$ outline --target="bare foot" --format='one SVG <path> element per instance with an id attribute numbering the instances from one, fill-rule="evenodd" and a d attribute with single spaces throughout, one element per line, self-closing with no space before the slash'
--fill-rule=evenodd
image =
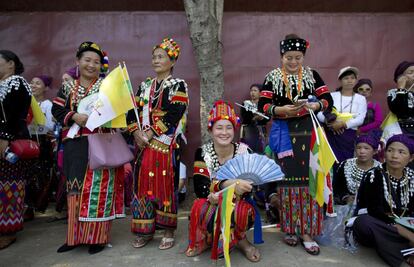
<path id="1" fill-rule="evenodd" d="M 414 256 L 410 256 L 406 258 L 406 261 L 409 266 L 413 267 L 414 265 Z"/>
<path id="2" fill-rule="evenodd" d="M 239 248 L 248 260 L 252 262 L 256 262 L 260 261 L 261 257 L 260 251 L 254 246 L 246 239 L 246 238 L 238 242 L 238 246 Z"/>

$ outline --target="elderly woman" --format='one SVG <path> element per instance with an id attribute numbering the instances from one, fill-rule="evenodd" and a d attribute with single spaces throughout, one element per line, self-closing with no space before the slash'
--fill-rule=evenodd
<path id="1" fill-rule="evenodd" d="M 359 71 L 354 67 L 349 66 L 343 68 L 339 71 L 338 78 L 341 85 L 336 92 L 331 93 L 332 98 L 337 112 L 337 117 L 335 121 L 331 122 L 327 122 L 328 129 L 326 134 L 329 142 L 339 162 L 341 162 L 354 156 L 354 143 L 358 127 L 363 124 L 367 110 L 367 102 L 364 96 L 361 95 L 354 92 L 354 87 L 356 83 Z M 321 122 L 326 122 L 326 117 L 319 112 L 318 117 Z"/>
<path id="2" fill-rule="evenodd" d="M 233 107 L 226 102 L 220 100 L 215 103 L 213 108 L 210 113 L 208 126 L 212 141 L 204 145 L 196 151 L 194 166 L 194 187 L 197 198 L 194 203 L 191 212 L 189 230 L 189 245 L 185 255 L 192 257 L 200 254 L 205 250 L 212 246 L 214 219 L 218 210 L 217 206 L 218 198 L 215 193 L 235 183 L 235 191 L 240 200 L 236 201 L 233 216 L 232 231 L 230 247 L 238 246 L 245 255 L 248 260 L 255 262 L 260 261 L 260 252 L 246 239 L 246 231 L 254 224 L 255 212 L 253 207 L 245 201 L 243 195 L 252 191 L 252 186 L 249 182 L 242 180 L 224 180 L 220 181 L 216 179 L 216 175 L 221 166 L 231 159 L 238 156 L 249 152 L 248 146 L 242 143 L 233 143 L 235 131 L 239 123 Z M 219 245 L 216 252 L 218 254 L 223 254 L 222 247 Z"/>
<path id="3" fill-rule="evenodd" d="M 401 225 L 395 223 L 395 219 L 401 217 L 410 217 L 414 216 L 414 170 L 407 167 L 408 163 L 414 159 L 414 142 L 405 135 L 399 134 L 392 137 L 387 141 L 385 152 L 385 163 L 370 170 L 365 174 L 358 193 L 357 202 L 357 213 L 359 215 L 354 222 L 353 227 L 353 231 L 355 238 L 360 244 L 371 247 L 374 247 L 378 254 L 385 262 L 391 266 L 400 266 L 404 259 L 401 250 L 414 247 L 414 233 Z M 414 256 L 408 256 L 406 260 L 410 266 L 414 266 Z"/>
<path id="4" fill-rule="evenodd" d="M 62 137 L 64 145 L 64 174 L 67 180 L 68 229 L 65 244 L 58 249 L 59 253 L 71 250 L 82 244 L 89 245 L 89 253 L 94 254 L 102 251 L 110 240 L 111 221 L 118 217 L 124 217 L 123 197 L 123 166 L 116 168 L 105 168 L 92 170 L 89 166 L 88 155 L 89 151 L 88 144 L 88 135 L 100 132 L 106 132 L 110 130 L 103 128 L 91 132 L 85 126 L 89 115 L 78 112 L 78 107 L 82 99 L 98 92 L 103 79 L 99 75 L 104 71 L 103 64 L 107 59 L 99 45 L 93 42 L 83 42 L 76 51 L 77 65 L 80 74 L 79 79 L 64 83 L 53 102 L 52 113 L 58 122 L 64 126 Z M 72 139 L 68 135 L 68 129 L 75 124 L 80 127 Z"/>
<path id="5" fill-rule="evenodd" d="M 160 242 L 159 249 L 164 250 L 174 246 L 174 232 L 177 226 L 177 206 L 175 192 L 179 181 L 175 177 L 174 171 L 178 169 L 175 160 L 177 151 L 176 136 L 180 121 L 186 113 L 188 101 L 187 85 L 184 80 L 172 77 L 172 72 L 180 53 L 180 48 L 173 39 L 165 38 L 160 44 L 155 46 L 152 52 L 152 66 L 156 74 L 156 78 L 149 78 L 140 84 L 136 95 L 139 117 L 138 119 L 133 111 L 128 114 L 129 131 L 133 134 L 136 144 L 141 150 L 134 175 L 134 194 L 131 205 L 133 217 L 131 229 L 137 236 L 132 245 L 136 248 L 144 247 L 153 238 L 156 228 L 164 229 L 164 235 Z"/>
<path id="6" fill-rule="evenodd" d="M 370 133 L 375 136 L 379 138 L 382 132 L 380 128 L 381 124 L 383 120 L 383 116 L 381 108 L 379 104 L 370 100 L 372 96 L 373 92 L 373 85 L 371 79 L 361 79 L 354 85 L 354 92 L 360 94 L 366 98 L 367 102 L 367 112 L 363 123 L 358 129 L 358 134 L 362 135 Z"/>
<path id="7" fill-rule="evenodd" d="M 24 71 L 24 67 L 17 55 L 10 51 L 6 50 L 0 50 L 0 155 L 0 249 L 6 248 L 16 240 L 16 232 L 23 230 L 23 216 L 25 188 L 25 173 L 28 167 L 26 162 L 20 159 L 16 163 L 12 163 L 7 160 L 7 155 L 9 153 L 9 146 L 11 142 L 17 139 L 25 139 L 29 138 L 29 133 L 26 124 L 26 119 L 31 101 L 31 91 L 29 85 L 21 75 Z"/>
<path id="8" fill-rule="evenodd" d="M 272 150 L 277 154 L 281 166 L 286 178 L 278 186 L 278 193 L 275 186 L 268 188 L 267 193 L 270 203 L 275 207 L 280 200 L 281 206 L 281 228 L 286 234 L 284 241 L 291 246 L 297 246 L 299 236 L 305 250 L 312 255 L 319 255 L 319 246 L 312 238 L 321 233 L 323 207 L 320 207 L 310 194 L 309 189 L 309 155 L 312 127 L 312 120 L 309 114 L 309 109 L 315 112 L 328 111 L 332 108 L 332 98 L 327 87 L 321 77 L 315 70 L 303 65 L 308 42 L 296 35 L 288 35 L 280 43 L 281 66 L 273 70 L 266 75 L 258 108 L 273 118 L 272 129 L 269 135 L 269 144 L 274 143 L 273 147 L 280 148 L 276 151 Z M 308 96 L 316 100 L 312 102 L 307 102 Z"/>

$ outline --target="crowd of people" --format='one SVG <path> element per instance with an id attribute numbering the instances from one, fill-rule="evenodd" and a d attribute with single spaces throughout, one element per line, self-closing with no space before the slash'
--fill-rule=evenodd
<path id="1" fill-rule="evenodd" d="M 240 119 L 231 103 L 221 100 L 215 102 L 208 118 L 208 129 L 211 139 L 195 151 L 193 178 L 196 199 L 191 208 L 186 256 L 193 257 L 211 248 L 213 255 L 223 256 L 223 236 L 213 227 L 218 217 L 218 192 L 234 186 L 236 195 L 231 224 L 230 248 L 237 247 L 253 263 L 261 260 L 260 250 L 246 239 L 246 233 L 260 217 L 256 205 L 262 202 L 267 211 L 271 210 L 284 235 L 283 241 L 290 246 L 301 244 L 306 252 L 317 256 L 321 249 L 314 238 L 323 234 L 326 208 L 318 203 L 309 190 L 309 177 L 311 134 L 315 123 L 310 113 L 315 113 L 323 127 L 330 145 L 338 161 L 331 170 L 334 205 L 350 205 L 354 219 L 346 223 L 358 243 L 375 248 L 379 256 L 390 266 L 398 266 L 404 261 L 414 267 L 414 256 L 404 255 L 400 251 L 414 247 L 414 233 L 398 223 L 398 219 L 414 216 L 414 90 L 414 62 L 405 61 L 398 65 L 394 74 L 395 87 L 388 90 L 387 99 L 390 114 L 395 120 L 384 120 L 381 106 L 372 100 L 373 82 L 369 79 L 360 79 L 359 68 L 348 66 L 340 69 L 338 75 L 339 88 L 331 92 L 318 72 L 304 63 L 309 42 L 294 34 L 290 34 L 280 41 L 280 66 L 265 74 L 264 83 L 250 85 L 250 98 L 243 102 Z M 16 240 L 16 232 L 22 230 L 25 216 L 35 209 L 42 212 L 46 209 L 51 187 L 55 188 L 56 209 L 61 212 L 67 205 L 67 238 L 57 252 L 62 253 L 76 248 L 80 245 L 88 245 L 90 254 L 100 253 L 110 239 L 112 220 L 125 216 L 125 205 L 130 206 L 132 215 L 131 230 L 135 237 L 131 245 L 136 248 L 144 247 L 153 240 L 155 231 L 159 229 L 164 232 L 159 244 L 160 251 L 174 247 L 179 193 L 183 190 L 181 158 L 189 100 L 187 84 L 183 79 L 173 77 L 173 69 L 180 55 L 180 47 L 172 38 L 165 38 L 152 49 L 152 66 L 155 74 L 154 78 L 148 78 L 139 85 L 135 97 L 135 107 L 126 114 L 127 127 L 122 130 L 122 142 L 133 144 L 134 159 L 115 166 L 94 167 L 91 163 L 92 143 L 101 134 L 120 134 L 120 130 L 102 126 L 92 131 L 87 128 L 88 115 L 81 111 L 82 102 L 99 92 L 108 64 L 106 53 L 95 42 L 83 42 L 76 51 L 76 66 L 63 74 L 60 88 L 52 103 L 44 94 L 52 85 L 52 78 L 43 74 L 35 75 L 29 84 L 22 75 L 24 68 L 18 56 L 9 50 L 0 50 L 0 249 L 6 248 Z M 285 176 L 283 180 L 258 187 L 243 179 L 217 180 L 217 173 L 227 161 L 247 153 L 267 154 L 280 166 Z M 16 162 L 13 147 L 30 140 L 39 144 L 40 154 L 36 156 L 21 156 Z M 31 114 L 33 97 L 46 117 L 44 125 L 34 124 Z M 385 135 L 381 127 L 389 123 L 395 127 Z M 235 140 L 240 127 L 240 140 Z"/>

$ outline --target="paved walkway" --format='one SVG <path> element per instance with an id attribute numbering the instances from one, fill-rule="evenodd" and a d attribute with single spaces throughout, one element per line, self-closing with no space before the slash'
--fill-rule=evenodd
<path id="1" fill-rule="evenodd" d="M 129 232 L 130 216 L 124 219 L 117 220 L 113 223 L 111 244 L 100 253 L 95 255 L 89 255 L 86 247 L 80 247 L 68 252 L 59 254 L 55 250 L 64 243 L 67 225 L 62 221 L 50 223 L 45 222 L 54 214 L 49 212 L 45 214 L 38 214 L 35 220 L 25 224 L 25 230 L 19 233 L 16 243 L 7 249 L 0 251 L 0 267 L 7 267 L 17 266 L 22 267 L 38 266 L 43 267 L 49 266 L 56 267 L 74 267 L 91 266 L 95 267 L 114 266 L 120 267 L 151 266 L 224 266 L 224 261 L 220 260 L 215 263 L 211 260 L 209 250 L 198 257 L 188 258 L 183 254 L 187 245 L 187 236 L 188 212 L 179 212 L 179 222 L 175 246 L 171 250 L 161 251 L 157 248 L 162 234 L 160 232 L 153 241 L 144 248 L 136 249 L 131 246 L 133 235 Z M 351 254 L 350 252 L 332 247 L 321 247 L 321 254 L 317 256 L 312 256 L 306 253 L 300 245 L 296 247 L 289 247 L 281 241 L 283 234 L 274 229 L 265 229 L 264 236 L 265 243 L 258 246 L 262 254 L 262 260 L 255 264 L 249 262 L 237 249 L 231 253 L 231 261 L 233 266 L 284 266 L 288 267 L 301 266 L 316 266 L 320 267 L 343 266 L 361 267 L 370 266 L 386 266 L 377 256 L 373 250 L 362 248 L 355 254 Z M 249 240 L 251 240 L 251 232 L 249 232 Z"/>

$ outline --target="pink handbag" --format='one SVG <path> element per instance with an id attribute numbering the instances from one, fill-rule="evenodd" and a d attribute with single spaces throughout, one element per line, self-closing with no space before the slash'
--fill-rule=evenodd
<path id="1" fill-rule="evenodd" d="M 128 146 L 126 142 L 121 133 L 117 132 L 115 133 L 97 133 L 88 135 L 89 149 L 89 168 L 93 170 L 97 169 L 108 168 L 112 168 L 121 166 L 133 160 L 134 156 Z"/>

